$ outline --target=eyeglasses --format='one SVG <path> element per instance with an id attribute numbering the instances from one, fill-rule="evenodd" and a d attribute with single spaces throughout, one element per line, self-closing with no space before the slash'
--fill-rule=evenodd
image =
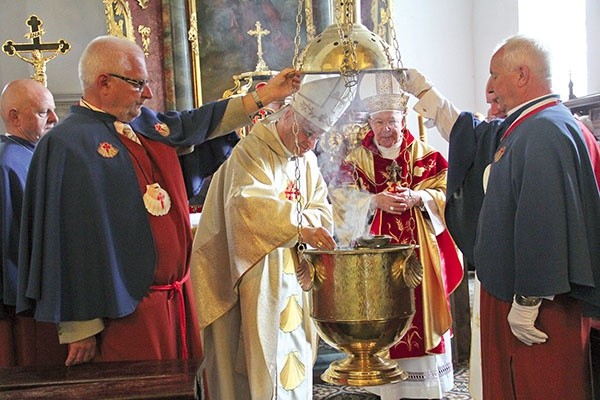
<path id="1" fill-rule="evenodd" d="M 109 73 L 108 74 L 108 75 L 122 80 L 132 85 L 137 91 L 142 92 L 144 89 L 151 81 L 147 80 L 138 80 L 122 76 L 117 74 Z"/>
<path id="2" fill-rule="evenodd" d="M 391 128 L 397 128 L 402 124 L 398 121 L 394 120 L 385 121 L 380 119 L 373 119 L 372 118 L 371 123 L 375 128 L 382 128 L 386 126 L 387 126 Z"/>

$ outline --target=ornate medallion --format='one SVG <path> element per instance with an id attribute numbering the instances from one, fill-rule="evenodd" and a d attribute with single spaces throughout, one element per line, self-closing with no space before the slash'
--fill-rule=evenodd
<path id="1" fill-rule="evenodd" d="M 146 192 L 143 196 L 143 201 L 148 212 L 152 215 L 157 216 L 161 216 L 167 214 L 169 211 L 171 206 L 171 202 L 169 194 L 163 189 L 162 189 L 158 183 L 154 183 L 146 186 Z"/>

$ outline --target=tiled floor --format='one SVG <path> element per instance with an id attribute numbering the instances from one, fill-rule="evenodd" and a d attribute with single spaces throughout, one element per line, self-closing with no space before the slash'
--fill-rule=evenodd
<path id="1" fill-rule="evenodd" d="M 337 386 L 324 383 L 316 379 L 314 384 L 313 395 L 313 400 L 378 400 L 380 397 L 370 393 L 363 389 L 357 387 Z M 444 398 L 444 400 L 471 400 L 468 389 L 468 368 L 464 365 L 459 365 L 455 367 L 455 386 Z"/>
<path id="2" fill-rule="evenodd" d="M 378 396 L 358 387 L 338 386 L 325 383 L 321 381 L 319 377 L 321 372 L 327 367 L 328 363 L 325 365 L 315 365 L 315 373 L 313 395 L 313 400 L 380 400 Z M 468 390 L 469 382 L 469 372 L 467 363 L 461 364 L 455 366 L 455 385 L 453 389 L 447 393 L 443 400 L 472 400 Z M 469 288 L 471 293 L 470 298 L 473 299 L 473 281 L 474 277 L 473 273 L 469 273 Z M 319 354 L 324 350 L 320 345 Z M 327 347 L 323 342 L 321 345 Z M 328 362 L 332 361 L 327 359 Z"/>

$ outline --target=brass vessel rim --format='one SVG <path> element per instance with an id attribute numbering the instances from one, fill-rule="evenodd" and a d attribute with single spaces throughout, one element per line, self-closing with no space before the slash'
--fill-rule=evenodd
<path id="1" fill-rule="evenodd" d="M 345 255 L 358 255 L 363 254 L 384 253 L 397 251 L 402 250 L 416 249 L 419 245 L 400 244 L 398 245 L 389 245 L 380 247 L 372 248 L 367 247 L 347 248 L 337 248 L 333 250 L 310 249 L 306 249 L 303 253 L 312 254 L 322 254 Z"/>

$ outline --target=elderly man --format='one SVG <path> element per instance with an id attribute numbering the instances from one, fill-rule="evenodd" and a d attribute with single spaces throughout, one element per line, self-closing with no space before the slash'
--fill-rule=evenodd
<path id="1" fill-rule="evenodd" d="M 66 354 L 66 346 L 59 345 L 58 336 L 54 324 L 35 322 L 30 316 L 15 316 L 17 285 L 21 207 L 26 178 L 33 152 L 38 141 L 58 120 L 53 96 L 43 84 L 30 79 L 23 79 L 10 82 L 5 87 L 0 98 L 0 114 L 6 129 L 6 135 L 0 136 L 0 187 L 2 201 L 0 208 L 1 233 L 0 300 L 0 367 L 62 364 Z"/>
<path id="2" fill-rule="evenodd" d="M 257 93 L 205 105 L 198 109 L 181 112 L 158 113 L 142 106 L 152 96 L 143 50 L 131 40 L 110 36 L 93 39 L 84 50 L 78 67 L 84 96 L 60 124 L 40 140 L 32 161 L 25 194 L 20 258 L 18 311 L 32 310 L 37 320 L 59 323 L 60 343 L 69 343 L 66 366 L 91 361 L 153 360 L 202 357 L 200 339 L 189 278 L 189 260 L 192 240 L 187 199 L 176 148 L 195 146 L 206 155 L 208 168 L 216 168 L 232 136 L 222 135 L 250 122 L 249 116 L 262 104 L 289 96 L 299 86 L 299 77 L 290 69 L 284 70 Z"/>
<path id="3" fill-rule="evenodd" d="M 470 113 L 462 113 L 448 129 L 448 101 L 442 100 L 420 74 L 409 71 L 407 89 L 421 99 L 423 114 L 434 118 L 450 140 L 450 159 L 456 159 L 455 168 L 467 174 L 456 174 L 465 178 L 456 187 L 469 190 L 457 196 L 465 198 L 486 188 L 485 195 L 472 211 L 477 224 L 475 233 L 464 231 L 472 237 L 471 253 L 481 284 L 481 342 L 483 399 L 555 398 L 588 399 L 592 397 L 589 358 L 589 316 L 598 316 L 600 309 L 600 248 L 600 230 L 594 222 L 600 212 L 600 199 L 586 143 L 577 123 L 569 111 L 551 91 L 548 53 L 538 41 L 522 36 L 514 36 L 502 43 L 491 58 L 489 86 L 508 115 L 497 128 L 479 126 Z M 466 181 L 469 177 L 480 181 Z"/>
<path id="4" fill-rule="evenodd" d="M 331 128 L 350 103 L 352 92 L 340 77 L 330 77 L 303 83 L 289 106 L 275 114 L 272 120 L 258 122 L 247 137 L 243 138 L 212 179 L 194 243 L 192 272 L 200 324 L 204 332 L 210 398 L 218 399 L 312 399 L 312 367 L 316 349 L 316 333 L 310 317 L 306 294 L 302 290 L 295 275 L 296 245 L 299 240 L 315 248 L 333 249 L 336 245 L 332 237 L 332 215 L 325 182 L 319 170 L 313 149 L 322 134 Z"/>

